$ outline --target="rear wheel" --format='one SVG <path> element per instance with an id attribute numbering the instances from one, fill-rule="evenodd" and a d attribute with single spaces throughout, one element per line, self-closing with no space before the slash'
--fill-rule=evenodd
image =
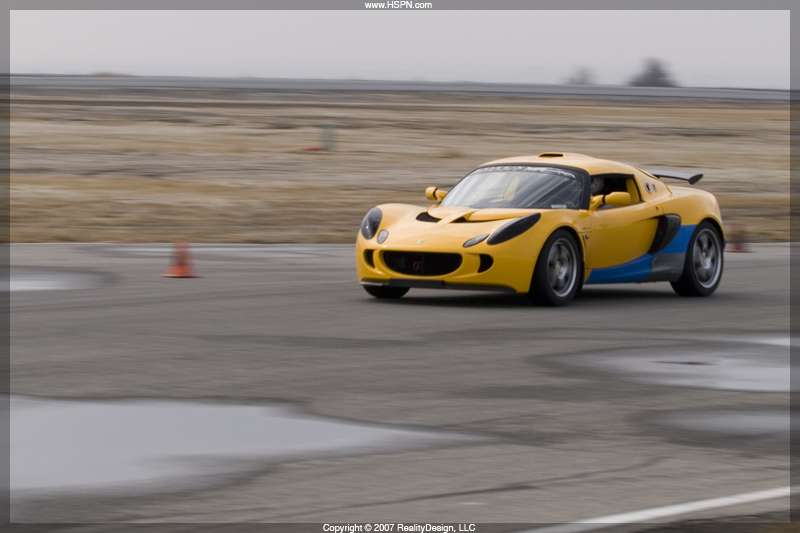
<path id="1" fill-rule="evenodd" d="M 561 306 L 567 304 L 577 293 L 580 287 L 580 281 L 581 263 L 578 244 L 572 234 L 568 230 L 560 229 L 553 233 L 548 239 L 542 249 L 537 260 L 532 279 L 531 287 L 528 296 L 531 301 L 540 305 Z"/>
<path id="2" fill-rule="evenodd" d="M 365 285 L 363 286 L 367 293 L 374 297 L 384 299 L 396 299 L 402 297 L 409 291 L 409 288 L 397 287 L 391 287 L 376 285 Z"/>
<path id="3" fill-rule="evenodd" d="M 707 296 L 712 294 L 720 284 L 723 267 L 723 254 L 720 235 L 716 227 L 707 220 L 698 225 L 689 243 L 686 254 L 684 269 L 682 276 L 678 281 L 670 283 L 677 294 L 684 296 Z"/>

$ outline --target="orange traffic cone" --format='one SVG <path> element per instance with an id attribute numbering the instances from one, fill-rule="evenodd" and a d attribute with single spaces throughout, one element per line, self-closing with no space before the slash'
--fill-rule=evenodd
<path id="1" fill-rule="evenodd" d="M 729 233 L 729 238 L 727 244 L 726 251 L 731 252 L 748 252 L 746 245 L 747 236 L 745 227 L 739 223 L 731 227 L 731 231 Z"/>
<path id="2" fill-rule="evenodd" d="M 192 278 L 199 277 L 194 274 L 191 264 L 191 260 L 189 248 L 189 244 L 184 242 L 174 243 L 174 250 L 173 263 L 168 269 L 166 273 L 162 274 L 163 277 L 180 278 Z"/>

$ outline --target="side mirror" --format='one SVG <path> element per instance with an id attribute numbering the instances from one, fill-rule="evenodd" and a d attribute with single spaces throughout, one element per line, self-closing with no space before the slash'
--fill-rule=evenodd
<path id="1" fill-rule="evenodd" d="M 607 195 L 597 195 L 592 197 L 590 204 L 589 211 L 593 211 L 605 204 L 620 206 L 625 206 L 630 205 L 631 201 L 630 193 L 624 192 L 613 192 Z"/>
<path id="2" fill-rule="evenodd" d="M 444 199 L 448 191 L 441 190 L 434 187 L 428 187 L 425 193 L 428 200 L 436 201 L 440 201 Z"/>
<path id="3" fill-rule="evenodd" d="M 625 192 L 612 192 L 604 197 L 604 203 L 617 206 L 628 206 L 631 202 L 631 198 L 629 193 Z"/>

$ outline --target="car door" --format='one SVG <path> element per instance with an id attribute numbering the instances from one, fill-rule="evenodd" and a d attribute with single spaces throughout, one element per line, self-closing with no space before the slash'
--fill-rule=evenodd
<path id="1" fill-rule="evenodd" d="M 597 209 L 591 214 L 592 227 L 586 242 L 586 257 L 587 267 L 593 270 L 621 265 L 628 263 L 646 254 L 653 242 L 658 223 L 657 217 L 661 214 L 659 205 L 645 202 L 639 202 L 632 205 Z"/>
<path id="2" fill-rule="evenodd" d="M 586 240 L 586 259 L 587 267 L 593 270 L 624 265 L 645 255 L 652 244 L 658 224 L 657 217 L 662 214 L 659 203 L 649 200 L 649 194 L 642 197 L 637 181 L 633 175 L 607 175 L 602 193 L 606 194 L 615 191 L 624 191 L 630 195 L 631 203 L 623 206 L 601 205 L 590 211 L 591 229 Z"/>

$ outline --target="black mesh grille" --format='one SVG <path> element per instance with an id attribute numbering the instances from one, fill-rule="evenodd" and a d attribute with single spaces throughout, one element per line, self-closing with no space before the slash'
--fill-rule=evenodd
<path id="1" fill-rule="evenodd" d="M 403 274 L 421 276 L 438 276 L 450 273 L 458 269 L 462 262 L 461 254 L 413 252 L 391 251 L 385 251 L 383 254 L 384 263 L 392 270 Z"/>

